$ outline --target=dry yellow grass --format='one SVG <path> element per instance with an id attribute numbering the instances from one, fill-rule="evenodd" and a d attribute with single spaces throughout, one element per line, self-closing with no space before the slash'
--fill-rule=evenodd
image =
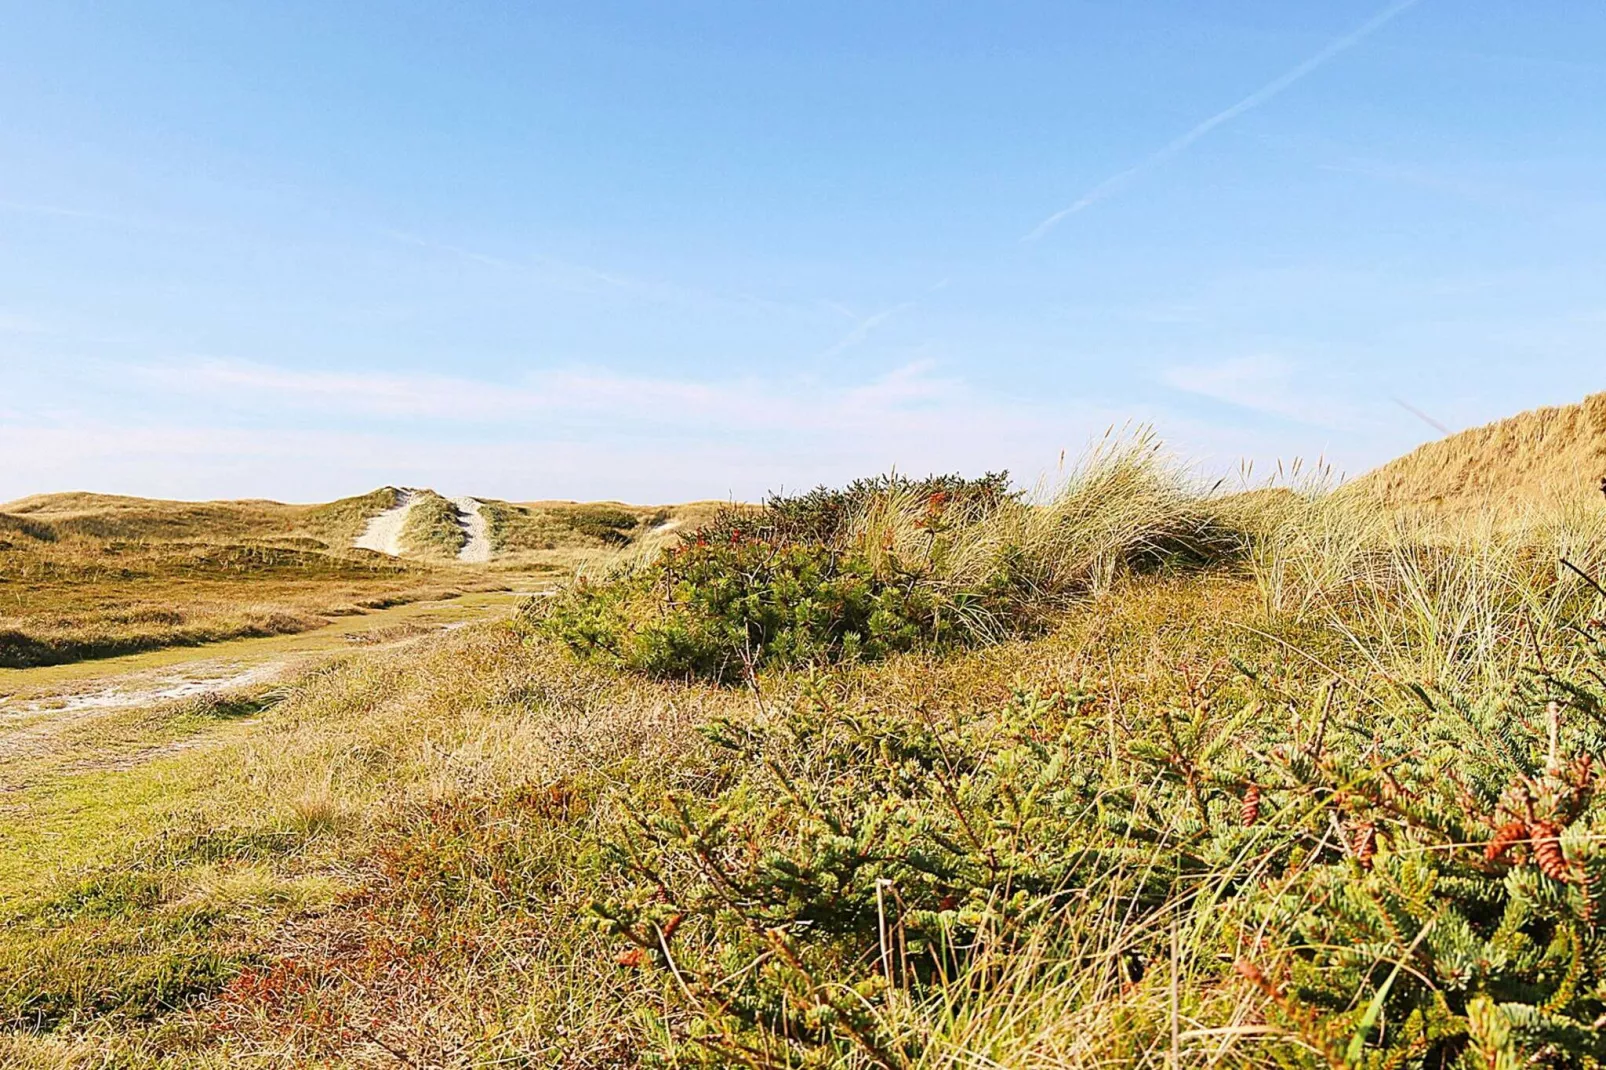
<path id="1" fill-rule="evenodd" d="M 588 903 L 615 881 L 615 864 L 596 844 L 629 826 L 622 793 L 656 785 L 710 791 L 717 778 L 700 728 L 720 718 L 748 719 L 798 702 L 819 681 L 805 673 L 765 678 L 762 694 L 602 672 L 502 624 L 352 656 L 223 716 L 188 704 L 96 717 L 95 728 L 131 749 L 181 738 L 189 746 L 105 772 L 86 768 L 99 753 L 89 725 L 63 736 L 47 770 L 0 820 L 0 918 L 14 920 L 0 940 L 0 989 L 16 1003 L 78 1013 L 55 1032 L 22 1024 L 0 1034 L 0 1066 L 335 1066 L 635 1065 L 659 1026 L 682 1015 L 659 981 L 618 967 L 615 947 L 585 919 Z M 942 658 L 914 655 L 833 672 L 834 685 L 867 705 L 917 706 L 956 716 L 979 705 L 1006 707 L 1016 687 L 1065 687 L 1094 670 L 1111 672 L 1108 716 L 1121 717 L 1144 696 L 1181 701 L 1177 660 L 1201 661 L 1229 640 L 1250 649 L 1229 618 L 1252 613 L 1254 590 L 1241 579 L 1214 576 L 1122 586 L 1070 615 L 1055 635 Z M 986 1007 L 906 1009 L 935 1035 L 929 1066 L 1002 1065 L 1111 1065 L 1165 1036 L 1165 988 L 1157 986 L 1117 1001 L 1073 955 L 1053 986 L 1023 974 Z M 241 1004 L 240 971 L 290 978 L 293 1006 Z M 366 1025 L 359 1032 L 321 1025 L 320 1009 Z M 1307 688 L 1315 671 L 1299 662 L 1282 670 Z M 1112 953 L 1090 929 L 1083 956 Z M 1190 1042 L 1191 1065 L 1219 1043 Z M 197 976 L 193 962 L 216 963 L 217 975 Z M 1231 1004 L 1239 990 L 1205 997 Z"/>
<path id="2" fill-rule="evenodd" d="M 301 505 L 259 500 L 184 502 L 84 493 L 39 495 L 0 505 L 0 667 L 43 665 L 246 637 L 291 634 L 324 626 L 332 618 L 419 599 L 510 586 L 612 566 L 621 556 L 653 551 L 713 513 L 713 502 L 655 508 L 604 503 L 545 502 L 522 506 L 488 500 L 484 506 L 494 549 L 492 567 L 459 565 L 454 558 L 463 538 L 452 504 L 429 491 L 410 526 L 406 560 L 351 547 L 371 518 L 397 504 L 399 491 L 389 487 L 327 504 Z"/>
<path id="3" fill-rule="evenodd" d="M 1008 514 L 977 537 L 1027 548 L 1042 562 L 1040 584 L 1075 587 L 1043 635 L 946 655 L 904 654 L 880 663 L 755 675 L 748 690 L 642 678 L 575 661 L 521 621 L 475 627 L 392 649 L 363 650 L 230 709 L 184 705 L 103 716 L 55 736 L 0 810 L 0 984 L 0 1066 L 637 1066 L 696 1027 L 681 976 L 635 965 L 598 929 L 591 905 L 621 894 L 620 850 L 662 798 L 712 798 L 745 773 L 706 731 L 725 720 L 745 730 L 833 702 L 867 723 L 904 711 L 1034 746 L 1045 740 L 1021 710 L 1052 694 L 1079 696 L 1059 730 L 1091 729 L 1065 760 L 1101 777 L 1137 767 L 1159 724 L 1209 727 L 1254 707 L 1324 734 L 1332 704 L 1371 717 L 1407 685 L 1498 692 L 1534 657 L 1558 665 L 1566 623 L 1600 612 L 1595 590 L 1558 560 L 1606 570 L 1606 509 L 1574 509 L 1514 532 L 1467 524 L 1465 538 L 1433 538 L 1351 498 L 1303 490 L 1202 500 L 1143 464 L 1094 464 L 1034 508 Z M 1287 926 L 1212 905 L 1212 887 L 1255 887 L 1263 841 L 1246 842 L 1193 894 L 1141 915 L 1123 897 L 1094 897 L 1020 944 L 980 949 L 974 969 L 916 999 L 893 995 L 882 1003 L 885 1029 L 923 1043 L 912 1069 L 1315 1065 L 1268 1017 L 1264 999 L 1229 971 L 1237 953 L 1270 961 Z M 567 510 L 607 531 L 609 509 L 632 519 L 628 542 L 596 550 L 628 556 L 678 535 L 653 509 L 548 503 L 500 515 L 523 539 L 555 541 Z M 1106 548 L 1215 531 L 1205 520 L 1229 526 L 1235 551 L 1159 573 L 1131 575 Z M 859 521 L 859 540 L 915 555 L 933 540 L 914 524 L 917 502 L 896 503 Z M 1276 702 L 1195 687 L 1232 664 Z M 890 764 L 875 750 L 831 776 L 885 780 Z M 1149 805 L 1109 790 L 1113 815 Z M 792 827 L 751 848 L 783 847 Z M 562 554 L 541 542 L 522 553 Z M 105 763 L 107 738 L 123 760 Z"/>
<path id="4" fill-rule="evenodd" d="M 585 502 L 551 500 L 516 503 L 486 499 L 483 507 L 497 567 L 567 577 L 583 572 L 606 571 L 621 559 L 655 552 L 710 520 L 727 503 L 703 501 L 672 505 L 635 505 L 611 501 Z"/>
<path id="5" fill-rule="evenodd" d="M 1490 515 L 1513 520 L 1527 513 L 1600 498 L 1602 478 L 1606 478 L 1606 395 L 1604 391 L 1573 405 L 1540 408 L 1426 444 L 1348 484 L 1345 491 L 1377 502 L 1388 510 L 1425 519 L 1458 519 L 1473 515 Z"/>
<path id="6" fill-rule="evenodd" d="M 77 493 L 29 497 L 0 508 L 0 667 L 26 667 L 253 636 L 289 634 L 321 627 L 334 617 L 483 586 L 486 581 L 348 548 L 368 517 L 392 505 L 396 491 L 386 488 L 364 496 L 313 507 L 258 501 L 188 503 Z"/>

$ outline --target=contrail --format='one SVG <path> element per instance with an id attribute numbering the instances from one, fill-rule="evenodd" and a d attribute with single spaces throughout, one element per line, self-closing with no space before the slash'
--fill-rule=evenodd
<path id="1" fill-rule="evenodd" d="M 1142 161 L 1105 179 L 1073 203 L 1049 216 L 1023 237 L 1021 241 L 1034 241 L 1043 236 L 1064 219 L 1112 195 L 1134 178 L 1175 156 L 1217 127 L 1265 103 L 1336 56 L 1352 47 L 1408 9 L 1416 5 L 1421 0 L 1398 0 L 1349 33 L 1337 39 L 1298 65 L 1226 109 L 1204 120 Z"/>
<path id="2" fill-rule="evenodd" d="M 1444 435 L 1449 435 L 1453 433 L 1450 429 L 1421 410 L 1399 398 L 1394 398 L 1395 403 L 1403 409 L 1420 419 Z"/>

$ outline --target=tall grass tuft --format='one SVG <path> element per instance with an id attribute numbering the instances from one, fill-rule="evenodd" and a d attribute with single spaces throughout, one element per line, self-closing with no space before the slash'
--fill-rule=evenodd
<path id="1" fill-rule="evenodd" d="M 1462 513 L 1446 519 L 1382 511 L 1369 498 L 1333 488 L 1325 470 L 1288 489 L 1256 491 L 1233 503 L 1233 523 L 1247 534 L 1249 567 L 1267 616 L 1323 623 L 1348 637 L 1381 676 L 1445 686 L 1497 686 L 1534 652 L 1535 635 L 1584 616 L 1597 592 L 1591 584 L 1606 569 L 1606 508 L 1575 502 L 1511 513 Z"/>
<path id="2" fill-rule="evenodd" d="M 576 649 L 662 674 L 727 673 L 737 666 L 862 657 L 956 642 L 989 643 L 1040 629 L 1074 600 L 1107 591 L 1119 576 L 1173 565 L 1214 563 L 1242 552 L 1243 537 L 1225 525 L 1212 500 L 1197 489 L 1149 430 L 1107 435 L 1069 471 L 1027 493 L 1010 493 L 1006 476 L 905 478 L 897 475 L 856 482 L 841 492 L 821 489 L 794 498 L 773 497 L 763 509 L 729 509 L 661 554 L 599 583 L 576 585 L 547 616 L 555 632 Z"/>

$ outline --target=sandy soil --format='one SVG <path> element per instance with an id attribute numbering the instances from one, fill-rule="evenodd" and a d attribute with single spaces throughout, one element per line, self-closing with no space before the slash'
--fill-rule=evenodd
<path id="1" fill-rule="evenodd" d="M 354 547 L 373 550 L 393 556 L 402 556 L 401 538 L 411 511 L 417 503 L 420 494 L 413 490 L 403 490 L 397 505 L 371 519 L 363 533 L 354 543 Z M 466 536 L 466 542 L 458 556 L 459 562 L 474 564 L 488 563 L 493 555 L 481 501 L 467 496 L 449 499 L 458 510 L 460 523 Z"/>
<path id="2" fill-rule="evenodd" d="M 398 504 L 391 509 L 381 513 L 370 520 L 368 526 L 354 544 L 356 548 L 368 549 L 398 557 L 402 555 L 401 538 L 408 516 L 419 498 L 413 490 L 403 490 Z"/>
<path id="3" fill-rule="evenodd" d="M 223 664 L 198 665 L 193 672 L 179 671 L 131 678 L 97 689 L 16 702 L 0 698 L 0 721 L 11 717 L 42 713 L 70 713 L 82 711 L 121 709 L 243 688 L 272 680 L 288 662 L 278 661 L 247 667 Z"/>
<path id="4" fill-rule="evenodd" d="M 487 530 L 487 522 L 481 511 L 481 502 L 471 497 L 458 497 L 451 500 L 458 510 L 468 540 L 459 553 L 458 560 L 464 563 L 488 563 L 491 559 L 492 549 Z"/>

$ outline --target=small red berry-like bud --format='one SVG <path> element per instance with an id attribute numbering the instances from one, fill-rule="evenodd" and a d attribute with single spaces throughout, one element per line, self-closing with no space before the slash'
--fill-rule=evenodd
<path id="1" fill-rule="evenodd" d="M 1540 821 L 1532 824 L 1531 829 L 1535 863 L 1544 874 L 1554 880 L 1565 883 L 1572 879 L 1573 874 L 1559 841 L 1560 829 L 1554 822 Z"/>
<path id="2" fill-rule="evenodd" d="M 1247 786 L 1242 802 L 1241 811 L 1242 824 L 1246 827 L 1254 826 L 1258 821 L 1260 814 L 1261 790 L 1257 784 L 1252 783 Z"/>
<path id="3" fill-rule="evenodd" d="M 1283 999 L 1283 994 L 1279 987 L 1252 962 L 1246 958 L 1239 958 L 1234 967 L 1236 972 L 1269 999 L 1281 1003 Z"/>
<path id="4" fill-rule="evenodd" d="M 1485 852 L 1485 861 L 1494 862 L 1502 861 L 1510 849 L 1528 838 L 1528 825 L 1524 822 L 1519 820 L 1509 822 L 1499 828 L 1487 846 Z"/>
<path id="5" fill-rule="evenodd" d="M 1377 832 L 1375 825 L 1370 822 L 1365 822 L 1356 828 L 1353 839 L 1353 849 L 1356 857 L 1364 869 L 1371 869 L 1376 851 L 1376 844 Z"/>

